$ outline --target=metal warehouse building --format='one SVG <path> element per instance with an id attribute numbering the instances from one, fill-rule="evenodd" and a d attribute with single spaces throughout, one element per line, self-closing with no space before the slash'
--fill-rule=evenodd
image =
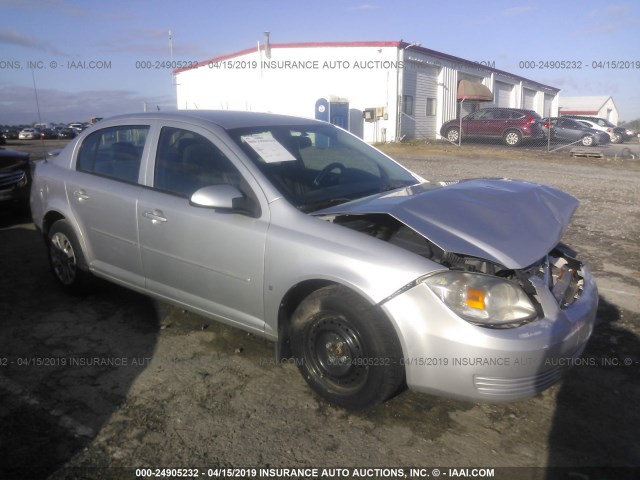
<path id="1" fill-rule="evenodd" d="M 439 129 L 444 122 L 482 107 L 495 106 L 533 109 L 543 116 L 557 115 L 559 90 L 491 67 L 401 41 L 334 42 L 270 44 L 267 35 L 264 43 L 252 48 L 199 63 L 194 67 L 175 70 L 178 109 L 218 109 L 282 113 L 326 120 L 345 128 L 369 142 L 381 142 L 405 139 L 439 139 Z"/>

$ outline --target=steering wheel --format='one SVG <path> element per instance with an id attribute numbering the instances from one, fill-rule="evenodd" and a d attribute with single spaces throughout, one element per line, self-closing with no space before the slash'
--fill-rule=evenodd
<path id="1" fill-rule="evenodd" d="M 332 162 L 323 168 L 318 174 L 313 181 L 313 185 L 317 187 L 321 186 L 326 179 L 330 172 L 336 169 L 340 169 L 340 174 L 342 175 L 346 169 L 346 168 L 342 163 L 338 162 Z"/>

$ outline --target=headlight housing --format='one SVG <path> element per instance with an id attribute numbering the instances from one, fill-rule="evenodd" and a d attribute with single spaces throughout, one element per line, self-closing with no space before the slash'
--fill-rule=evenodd
<path id="1" fill-rule="evenodd" d="M 454 312 L 467 321 L 488 326 L 497 326 L 527 321 L 537 317 L 536 308 L 520 286 L 511 281 L 488 275 L 465 272 L 450 271 L 440 273 L 424 278 L 423 281 L 438 297 L 444 303 Z"/>

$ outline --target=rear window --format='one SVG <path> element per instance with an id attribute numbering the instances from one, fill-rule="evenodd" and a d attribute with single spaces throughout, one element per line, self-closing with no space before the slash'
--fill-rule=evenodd
<path id="1" fill-rule="evenodd" d="M 529 117 L 532 116 L 537 120 L 541 121 L 542 119 L 542 117 L 536 112 L 532 110 L 528 110 L 520 115 L 518 118 L 521 118 L 525 116 Z"/>

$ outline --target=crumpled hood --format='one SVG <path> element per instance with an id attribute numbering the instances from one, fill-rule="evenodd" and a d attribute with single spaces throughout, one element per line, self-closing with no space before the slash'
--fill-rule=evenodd
<path id="1" fill-rule="evenodd" d="M 428 183 L 339 205 L 314 213 L 316 215 L 385 213 L 391 215 L 446 251 L 481 258 L 499 263 L 510 269 L 519 269 L 529 266 L 547 254 L 562 238 L 579 203 L 576 198 L 557 189 L 543 185 L 503 179 L 477 179 L 446 185 Z"/>

